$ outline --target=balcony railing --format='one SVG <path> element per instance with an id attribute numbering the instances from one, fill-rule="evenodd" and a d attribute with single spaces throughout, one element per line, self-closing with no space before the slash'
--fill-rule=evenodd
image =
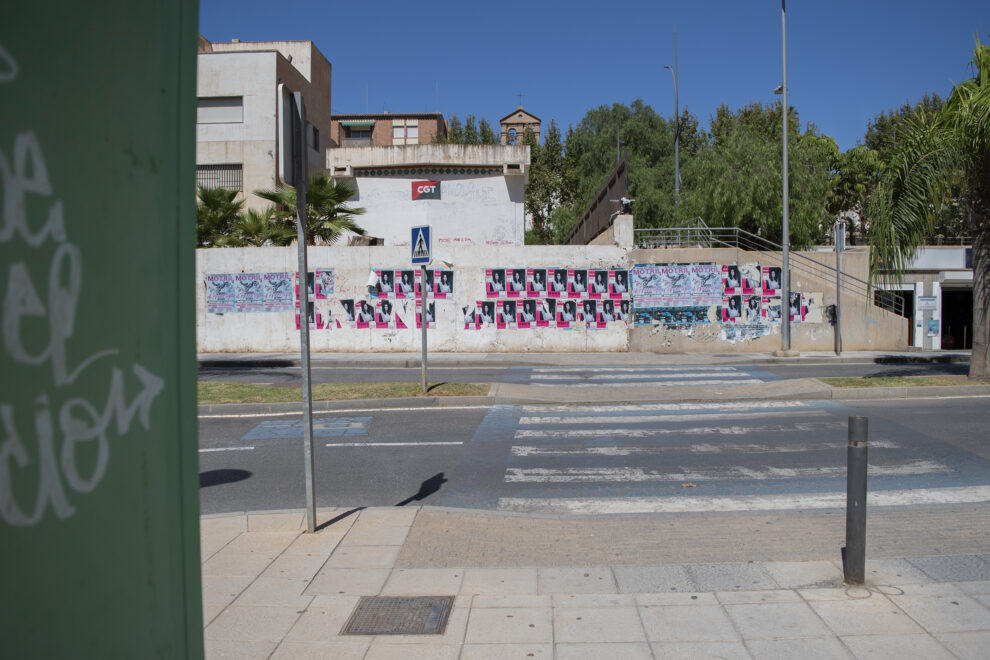
<path id="1" fill-rule="evenodd" d="M 347 137 L 341 139 L 341 147 L 347 148 L 356 147 L 372 147 L 372 138 L 345 138 Z"/>

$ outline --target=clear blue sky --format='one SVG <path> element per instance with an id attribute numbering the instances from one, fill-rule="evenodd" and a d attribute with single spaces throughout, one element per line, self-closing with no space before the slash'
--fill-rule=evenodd
<path id="1" fill-rule="evenodd" d="M 709 2 L 533 1 L 527 3 L 403 2 L 324 2 L 316 1 L 200 0 L 200 32 L 212 41 L 312 40 L 333 65 L 331 110 L 336 113 L 437 111 L 446 115 L 486 117 L 492 124 L 516 108 L 522 92 L 524 107 L 547 123 L 554 118 L 563 130 L 579 122 L 588 109 L 641 98 L 667 117 L 674 114 L 673 76 L 662 65 L 674 63 L 673 31 L 677 22 L 680 106 L 689 106 L 704 126 L 721 102 L 735 109 L 753 101 L 772 102 L 781 77 L 781 9 L 779 0 L 713 0 Z M 844 150 L 856 145 L 873 115 L 931 92 L 948 95 L 953 83 L 972 77 L 968 66 L 976 35 L 990 43 L 990 0 L 802 0 L 791 0 L 787 7 L 789 101 L 804 123 L 812 121 Z M 518 14 L 499 10 L 500 6 L 518 7 Z"/>

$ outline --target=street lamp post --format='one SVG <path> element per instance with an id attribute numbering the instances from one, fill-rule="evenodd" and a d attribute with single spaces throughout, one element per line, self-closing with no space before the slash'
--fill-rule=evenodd
<path id="1" fill-rule="evenodd" d="M 782 65 L 783 69 L 781 91 L 782 95 L 783 167 L 782 177 L 783 183 L 782 244 L 782 311 L 789 310 L 790 298 L 789 243 L 789 187 L 788 178 L 789 174 L 788 157 L 788 115 L 786 50 L 786 0 L 781 0 L 782 14 Z M 781 324 L 781 353 L 786 355 L 791 353 L 790 321 L 790 313 L 782 313 Z"/>
<path id="2" fill-rule="evenodd" d="M 673 77 L 675 97 L 675 134 L 674 138 L 675 152 L 675 207 L 679 205 L 679 190 L 680 186 L 679 163 L 679 115 L 678 92 L 677 67 L 677 51 L 676 28 L 675 22 L 674 31 L 674 66 L 666 65 L 663 67 L 671 71 Z"/>

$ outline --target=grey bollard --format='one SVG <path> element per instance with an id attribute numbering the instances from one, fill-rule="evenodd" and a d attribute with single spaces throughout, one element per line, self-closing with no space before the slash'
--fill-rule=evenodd
<path id="1" fill-rule="evenodd" d="M 868 418 L 864 416 L 850 416 L 848 422 L 847 477 L 846 542 L 842 555 L 845 582 L 851 584 L 863 584 L 865 580 L 866 520 Z"/>

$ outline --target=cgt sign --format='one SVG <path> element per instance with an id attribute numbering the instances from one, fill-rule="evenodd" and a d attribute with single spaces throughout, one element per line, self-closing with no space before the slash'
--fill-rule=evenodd
<path id="1" fill-rule="evenodd" d="M 440 181 L 412 181 L 412 200 L 429 199 L 441 199 L 441 194 Z"/>

